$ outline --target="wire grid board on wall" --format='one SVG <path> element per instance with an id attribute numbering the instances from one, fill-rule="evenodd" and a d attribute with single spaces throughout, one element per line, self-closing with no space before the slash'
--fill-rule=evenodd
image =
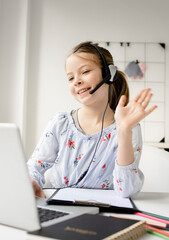
<path id="1" fill-rule="evenodd" d="M 114 64 L 118 67 L 119 70 L 124 71 L 130 62 L 134 61 L 144 66 L 144 73 L 142 78 L 127 77 L 130 93 L 130 100 L 134 98 L 142 89 L 147 88 L 151 88 L 153 95 L 149 107 L 153 105 L 157 105 L 158 107 L 156 110 L 140 122 L 142 130 L 143 140 L 145 142 L 157 142 L 164 141 L 165 137 L 165 75 L 166 62 L 165 49 L 165 43 L 139 43 L 131 42 L 133 43 L 125 42 L 99 42 L 99 46 L 102 46 L 106 48 L 110 51 L 112 55 L 114 60 Z"/>

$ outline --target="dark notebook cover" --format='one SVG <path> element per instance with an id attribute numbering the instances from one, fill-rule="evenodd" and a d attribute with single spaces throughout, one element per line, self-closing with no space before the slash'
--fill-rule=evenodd
<path id="1" fill-rule="evenodd" d="M 108 217 L 96 214 L 97 215 L 87 214 L 83 214 L 83 215 L 73 218 L 57 224 L 53 225 L 49 227 L 45 227 L 40 230 L 32 232 L 30 232 L 31 234 L 43 236 L 53 238 L 64 240 L 97 240 L 105 238 L 111 235 L 127 228 L 138 222 L 137 220 L 129 220 L 112 217 Z M 123 238 L 126 239 L 128 238 Z"/>

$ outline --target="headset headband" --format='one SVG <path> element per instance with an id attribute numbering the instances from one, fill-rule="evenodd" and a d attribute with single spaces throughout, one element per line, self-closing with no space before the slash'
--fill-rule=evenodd
<path id="1" fill-rule="evenodd" d="M 97 51 L 98 52 L 103 63 L 103 69 L 102 73 L 104 74 L 105 72 L 105 76 L 103 76 L 103 78 L 111 74 L 110 73 L 110 72 L 107 61 L 104 55 L 97 45 L 96 45 L 92 43 L 90 43 Z"/>

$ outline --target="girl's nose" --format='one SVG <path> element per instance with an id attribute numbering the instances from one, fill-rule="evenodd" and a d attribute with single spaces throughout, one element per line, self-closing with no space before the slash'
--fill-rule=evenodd
<path id="1" fill-rule="evenodd" d="M 74 82 L 74 86 L 75 84 L 76 86 L 81 84 L 82 82 L 82 80 L 78 77 L 76 77 Z"/>

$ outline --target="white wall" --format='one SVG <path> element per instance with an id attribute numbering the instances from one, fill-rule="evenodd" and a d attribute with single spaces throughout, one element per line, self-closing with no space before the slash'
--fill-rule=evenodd
<path id="1" fill-rule="evenodd" d="M 168 48 L 169 44 L 169 32 L 168 28 L 169 22 L 169 0 L 144 0 L 140 1 L 130 0 L 73 0 L 69 1 L 65 0 L 27 0 L 30 4 L 30 15 L 27 19 L 27 24 L 30 25 L 29 29 L 29 38 L 28 67 L 26 99 L 25 103 L 27 103 L 25 110 L 26 114 L 24 121 L 26 133 L 25 138 L 25 144 L 27 156 L 32 152 L 47 123 L 56 111 L 64 111 L 77 107 L 78 105 L 69 93 L 67 81 L 64 69 L 64 64 L 66 57 L 73 46 L 81 41 L 91 40 L 102 41 L 147 42 L 164 42 L 167 44 L 166 55 L 166 65 L 169 66 L 169 52 Z M 13 111 L 11 107 L 11 102 L 3 95 L 2 99 L 7 101 L 9 110 L 3 112 L 3 117 L 12 113 L 13 119 L 17 116 Z M 167 114 L 166 137 L 169 142 L 169 113 L 166 108 Z M 169 70 L 168 67 L 166 69 L 166 93 L 169 91 Z M 19 0 L 15 0 L 17 7 L 20 7 Z M 14 42 L 18 46 L 17 42 L 15 38 L 8 41 Z M 20 86 L 14 90 L 18 94 Z M 0 108 L 3 109 L 5 105 L 0 103 Z M 167 101 L 169 104 L 169 98 L 166 94 Z M 11 14 L 15 17 L 15 11 Z"/>
<path id="2" fill-rule="evenodd" d="M 5 0 L 0 0 L 0 122 L 14 122 L 18 125 L 20 129 L 22 134 L 24 134 L 24 106 L 25 102 L 24 99 L 26 95 L 25 92 L 25 82 L 26 78 L 25 75 L 26 71 L 27 31 L 27 22 L 28 4 L 28 0 L 17 0 L 13 1 Z"/>

